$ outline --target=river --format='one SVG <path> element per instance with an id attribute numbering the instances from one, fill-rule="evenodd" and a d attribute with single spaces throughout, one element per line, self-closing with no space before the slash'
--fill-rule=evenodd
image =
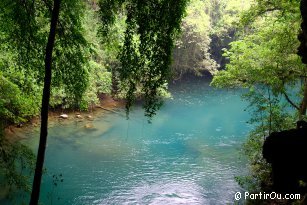
<path id="1" fill-rule="evenodd" d="M 249 114 L 243 111 L 247 104 L 240 99 L 243 90 L 234 90 L 214 89 L 209 86 L 209 80 L 199 79 L 180 83 L 169 86 L 173 99 L 166 100 L 165 104 L 153 119 L 152 123 L 148 124 L 142 108 L 136 106 L 130 114 L 130 119 L 126 120 L 124 110 L 118 110 L 118 114 L 112 113 L 102 115 L 94 119 L 86 129 L 82 123 L 59 124 L 50 128 L 45 163 L 47 171 L 43 179 L 41 199 L 44 204 L 67 205 L 86 205 L 125 204 L 154 204 L 158 205 L 171 204 L 225 204 L 234 202 L 234 192 L 242 191 L 234 179 L 235 176 L 244 175 L 247 171 L 247 161 L 240 154 L 240 147 L 251 127 L 246 122 L 249 118 Z M 38 132 L 23 142 L 29 145 L 35 150 L 38 143 Z M 52 177 L 54 174 L 58 177 L 57 181 Z"/>

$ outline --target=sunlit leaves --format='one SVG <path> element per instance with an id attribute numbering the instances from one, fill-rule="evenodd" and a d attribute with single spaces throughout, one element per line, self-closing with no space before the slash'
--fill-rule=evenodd
<path id="1" fill-rule="evenodd" d="M 271 17 L 266 19 L 258 20 L 251 24 L 252 30 L 247 33 L 239 40 L 231 43 L 231 49 L 225 52 L 225 56 L 229 58 L 230 62 L 227 66 L 226 71 L 221 71 L 214 79 L 213 84 L 219 86 L 236 86 L 241 85 L 249 87 L 259 84 L 270 86 L 274 91 L 279 92 L 283 91 L 286 84 L 295 81 L 304 72 L 304 67 L 301 63 L 299 58 L 296 54 L 298 43 L 297 36 L 299 29 L 300 20 L 294 14 L 292 17 L 282 21 L 272 14 Z"/>
<path id="2" fill-rule="evenodd" d="M 36 101 L 40 101 L 40 92 L 41 86 L 44 76 L 44 63 L 45 47 L 49 30 L 49 25 L 52 6 L 52 1 L 47 0 L 43 1 L 26 1 L 23 3 L 19 1 L 6 1 L 1 1 L 0 28 L 0 50 L 1 54 L 0 63 L 0 70 L 2 70 L 4 76 L 12 82 L 17 84 L 22 91 L 26 91 L 25 94 L 36 97 Z M 88 85 L 89 73 L 87 64 L 90 58 L 91 46 L 84 37 L 84 29 L 83 22 L 86 6 L 85 2 L 76 0 L 64 1 L 61 9 L 54 51 L 52 86 L 60 89 L 64 89 L 66 96 L 70 96 L 73 102 L 71 106 L 78 106 Z M 17 76 L 19 80 L 15 82 Z"/>
<path id="3" fill-rule="evenodd" d="M 244 12 L 241 19 L 241 24 L 242 22 L 244 26 L 251 23 L 258 19 L 260 19 L 264 17 L 268 17 L 269 18 L 273 15 L 275 15 L 279 21 L 287 20 L 285 19 L 296 17 L 297 19 L 300 15 L 299 8 L 300 0 L 254 0 L 253 3 L 248 11 Z"/>
<path id="4" fill-rule="evenodd" d="M 187 13 L 182 23 L 182 27 L 181 38 L 177 40 L 175 49 L 174 50 L 174 58 L 172 64 L 173 73 L 175 79 L 180 78 L 184 74 L 189 72 L 201 75 L 201 72 L 205 70 L 214 73 L 217 67 L 216 62 L 212 59 L 209 51 L 210 47 L 211 40 L 210 36 L 211 32 L 211 19 L 206 10 L 208 10 L 210 6 L 209 2 L 205 2 L 200 0 L 193 0 L 188 3 L 187 9 Z"/>
<path id="5" fill-rule="evenodd" d="M 4 123 L 2 121 L 6 122 L 7 123 L 19 123 L 25 121 L 38 112 L 39 108 L 37 105 L 37 99 L 35 99 L 35 95 L 31 96 L 27 95 L 28 94 L 22 92 L 17 85 L 11 82 L 6 78 L 3 76 L 1 72 L 0 73 L 0 113 L 1 119 L 0 123 Z"/>

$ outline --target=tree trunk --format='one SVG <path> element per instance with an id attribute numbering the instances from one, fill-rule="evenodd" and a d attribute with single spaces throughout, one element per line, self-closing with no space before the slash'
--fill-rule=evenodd
<path id="1" fill-rule="evenodd" d="M 302 19 L 301 28 L 301 32 L 298 36 L 299 42 L 300 40 L 300 45 L 298 48 L 298 55 L 301 56 L 302 62 L 305 64 L 307 64 L 307 0 L 301 0 L 300 4 L 300 8 Z M 300 116 L 299 115 L 300 119 L 303 119 L 304 115 L 306 115 L 307 101 L 307 80 L 305 77 L 304 82 L 304 91 L 303 98 L 301 103 L 299 112 Z"/>
<path id="2" fill-rule="evenodd" d="M 301 30 L 300 34 L 298 36 L 299 42 L 300 40 L 300 45 L 298 48 L 298 52 L 297 52 L 300 57 L 301 55 L 302 62 L 305 64 L 307 64 L 307 0 L 301 0 L 300 6 L 301 16 L 302 17 Z"/>
<path id="3" fill-rule="evenodd" d="M 300 118 L 302 119 L 305 114 L 306 116 L 307 102 L 307 79 L 304 79 L 304 92 L 303 97 L 300 108 Z"/>
<path id="4" fill-rule="evenodd" d="M 52 53 L 55 39 L 57 22 L 58 22 L 60 6 L 60 0 L 54 0 L 54 7 L 53 7 L 51 20 L 50 29 L 48 40 L 46 47 L 45 60 L 45 73 L 43 93 L 42 101 L 41 114 L 41 123 L 40 138 L 37 156 L 36 166 L 31 195 L 30 205 L 37 205 L 39 200 L 40 188 L 44 162 L 46 145 L 47 141 L 48 119 L 48 111 L 50 96 L 51 77 L 52 75 L 51 69 L 52 65 Z"/>

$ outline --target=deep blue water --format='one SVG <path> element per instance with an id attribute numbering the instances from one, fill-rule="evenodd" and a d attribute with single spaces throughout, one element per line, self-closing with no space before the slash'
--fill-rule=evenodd
<path id="1" fill-rule="evenodd" d="M 152 124 L 148 124 L 142 109 L 138 107 L 134 108 L 130 115 L 130 120 L 126 120 L 124 110 L 118 110 L 120 114 L 108 113 L 96 118 L 92 121 L 77 122 L 66 125 L 57 125 L 50 128 L 45 164 L 48 170 L 44 177 L 41 200 L 46 204 L 69 205 L 135 204 L 225 204 L 234 202 L 234 193 L 241 190 L 234 179 L 235 176 L 242 175 L 247 172 L 246 160 L 239 153 L 240 146 L 245 139 L 250 128 L 246 122 L 249 118 L 249 114 L 243 111 L 247 104 L 239 98 L 243 90 L 223 90 L 210 88 L 208 80 L 195 80 L 191 82 L 178 83 L 171 86 L 172 100 L 167 100 L 162 108 L 154 118 Z M 58 183 L 56 187 L 52 185 L 52 178 L 54 174 L 62 174 L 64 181 Z M 35 136 L 24 142 L 36 149 L 38 136 L 37 132 Z M 90 125 L 91 128 L 84 128 L 85 124 Z"/>

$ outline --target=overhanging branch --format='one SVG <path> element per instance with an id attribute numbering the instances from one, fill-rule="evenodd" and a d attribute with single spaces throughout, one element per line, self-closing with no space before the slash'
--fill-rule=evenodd
<path id="1" fill-rule="evenodd" d="M 283 92 L 284 95 L 288 103 L 289 102 L 295 109 L 300 110 L 300 109 L 289 97 L 286 92 Z"/>

